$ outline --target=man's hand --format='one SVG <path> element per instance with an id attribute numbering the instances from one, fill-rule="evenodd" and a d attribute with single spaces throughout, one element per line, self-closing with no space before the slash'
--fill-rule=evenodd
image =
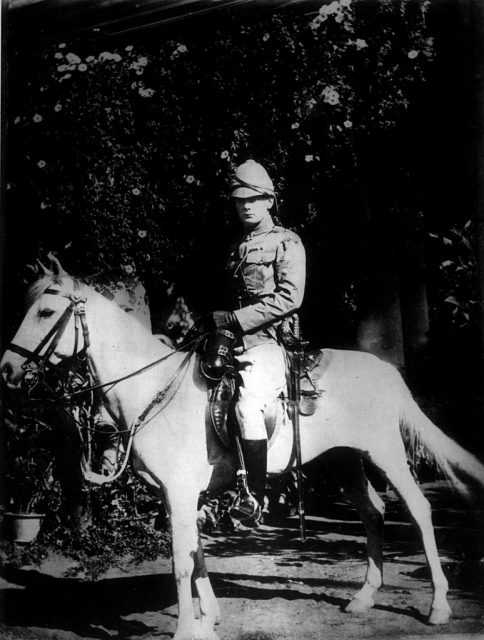
<path id="1" fill-rule="evenodd" d="M 236 331 L 240 329 L 238 321 L 234 313 L 231 311 L 218 310 L 220 311 L 214 311 L 207 315 L 205 325 L 209 331 L 215 331 L 219 329 L 226 329 L 232 331 Z"/>

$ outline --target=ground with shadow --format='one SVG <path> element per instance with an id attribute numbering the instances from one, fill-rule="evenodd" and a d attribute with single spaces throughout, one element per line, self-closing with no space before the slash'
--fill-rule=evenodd
<path id="1" fill-rule="evenodd" d="M 299 539 L 297 518 L 282 518 L 254 532 L 241 530 L 232 535 L 205 535 L 208 569 L 222 609 L 222 620 L 217 632 L 223 640 L 341 639 L 437 637 L 441 639 L 465 637 L 484 638 L 484 529 L 482 509 L 465 503 L 439 484 L 426 485 L 426 492 L 433 506 L 436 534 L 443 565 L 450 584 L 449 601 L 455 615 L 445 627 L 429 627 L 425 622 L 431 598 L 429 577 L 417 535 L 407 515 L 391 493 L 385 496 L 387 507 L 385 534 L 385 585 L 377 597 L 374 609 L 360 618 L 350 616 L 341 611 L 363 579 L 366 553 L 364 532 L 355 512 L 335 493 L 312 509 L 307 521 L 308 539 L 304 545 Z M 3 571 L 0 579 L 2 620 L 0 627 L 0 640 L 54 639 L 59 640 L 93 640 L 154 638 L 164 640 L 172 637 L 176 623 L 175 593 L 169 560 L 146 563 L 135 568 L 113 567 L 99 580 L 92 582 L 66 577 L 65 573 L 72 563 L 65 558 L 52 557 L 39 566 Z"/>

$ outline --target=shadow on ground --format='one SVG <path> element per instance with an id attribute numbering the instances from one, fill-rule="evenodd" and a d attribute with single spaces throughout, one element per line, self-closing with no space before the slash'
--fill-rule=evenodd
<path id="1" fill-rule="evenodd" d="M 313 519 L 308 519 L 308 541 L 304 545 L 299 541 L 297 518 L 280 520 L 276 525 L 252 532 L 230 536 L 208 537 L 205 542 L 212 566 L 216 566 L 216 558 L 222 563 L 251 554 L 272 559 L 266 576 L 243 565 L 238 573 L 216 569 L 211 575 L 213 586 L 218 597 L 247 601 L 267 601 L 276 598 L 289 602 L 296 600 L 326 604 L 338 611 L 348 603 L 345 595 L 357 589 L 359 582 L 357 569 L 365 563 L 366 553 L 363 529 L 354 512 L 339 499 L 329 500 L 319 506 Z M 34 569 L 4 570 L 1 575 L 8 584 L 1 594 L 0 610 L 3 614 L 3 624 L 14 627 L 54 629 L 71 632 L 83 637 L 105 640 L 114 636 L 121 640 L 149 634 L 157 634 L 160 611 L 169 616 L 176 616 L 176 595 L 172 578 L 167 569 L 158 575 L 127 575 L 90 582 L 77 579 L 51 576 Z M 483 564 L 478 561 L 482 556 L 483 525 L 482 512 L 468 508 L 454 496 L 438 489 L 430 489 L 428 494 L 433 505 L 439 547 L 452 592 L 462 601 L 484 596 Z M 399 575 L 410 579 L 413 589 L 429 593 L 428 572 L 423 560 L 420 542 L 404 511 L 394 499 L 389 498 L 385 531 L 385 558 L 388 568 L 398 565 Z M 405 602 L 405 595 L 401 603 L 394 600 L 378 603 L 375 611 L 391 613 L 423 623 L 424 616 Z M 321 571 L 295 581 L 294 575 L 306 562 L 321 567 Z M 341 563 L 346 563 L 346 573 L 335 573 Z"/>

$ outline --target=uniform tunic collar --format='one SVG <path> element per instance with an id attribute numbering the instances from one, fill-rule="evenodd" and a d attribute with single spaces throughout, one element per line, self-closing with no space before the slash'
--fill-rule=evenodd
<path id="1" fill-rule="evenodd" d="M 245 239 L 248 240 L 254 237 L 262 234 L 267 233 L 275 226 L 271 216 L 265 218 L 254 228 L 246 234 Z"/>

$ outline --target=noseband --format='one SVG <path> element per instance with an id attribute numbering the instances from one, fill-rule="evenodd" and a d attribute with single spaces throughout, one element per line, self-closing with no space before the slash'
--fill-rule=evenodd
<path id="1" fill-rule="evenodd" d="M 85 316 L 85 306 L 86 298 L 73 293 L 67 294 L 55 289 L 46 288 L 41 295 L 48 294 L 61 296 L 67 298 L 70 302 L 60 317 L 41 341 L 33 352 L 12 342 L 8 345 L 7 349 L 27 358 L 21 367 L 25 370 L 24 381 L 29 387 L 35 386 L 43 376 L 46 368 L 54 368 L 58 367 L 49 361 L 65 331 L 68 323 L 73 313 L 75 318 L 75 337 L 72 357 L 76 357 L 78 362 L 83 358 L 90 344 L 88 329 Z M 79 324 L 82 328 L 84 343 L 82 350 L 78 352 Z M 45 351 L 41 354 L 43 348 L 46 347 Z"/>

